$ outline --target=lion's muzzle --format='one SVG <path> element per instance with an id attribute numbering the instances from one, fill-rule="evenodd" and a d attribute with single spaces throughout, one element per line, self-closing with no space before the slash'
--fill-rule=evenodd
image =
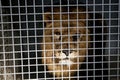
<path id="1" fill-rule="evenodd" d="M 55 56 L 53 57 L 55 57 L 57 62 L 56 63 L 60 65 L 68 65 L 66 66 L 74 64 L 76 62 L 74 61 L 77 57 L 78 59 L 78 52 L 74 50 L 64 49 L 60 51 L 56 51 L 55 54 Z"/>

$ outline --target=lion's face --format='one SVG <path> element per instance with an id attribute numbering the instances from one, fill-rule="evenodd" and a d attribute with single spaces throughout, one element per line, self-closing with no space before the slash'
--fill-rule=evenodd
<path id="1" fill-rule="evenodd" d="M 51 31 L 49 32 L 53 33 L 50 35 L 52 35 L 51 40 L 53 42 L 52 46 L 53 44 L 53 49 L 54 51 L 52 56 L 55 58 L 55 63 L 59 64 L 60 65 L 64 65 L 68 66 L 74 64 L 78 62 L 82 62 L 84 57 L 86 53 L 86 49 L 88 45 L 87 46 L 88 42 L 88 36 L 85 35 L 88 34 L 88 30 L 84 28 L 85 23 L 81 23 L 78 25 L 82 27 L 77 27 L 77 21 L 72 22 L 71 20 L 70 24 L 67 20 L 66 22 L 56 22 L 52 23 L 54 24 L 54 29 L 51 29 Z M 62 25 L 62 26 L 60 25 L 61 23 Z M 51 24 L 51 28 L 52 28 L 52 26 Z"/>
<path id="2" fill-rule="evenodd" d="M 48 64 L 47 65 L 48 70 L 52 71 L 56 71 L 55 76 L 61 76 L 61 70 L 75 70 L 77 71 L 79 69 L 80 65 L 84 60 L 85 56 L 88 51 L 89 42 L 90 38 L 88 34 L 89 34 L 89 30 L 87 29 L 85 20 L 86 18 L 86 14 L 84 13 L 79 14 L 77 13 L 66 13 L 62 14 L 58 12 L 53 15 L 49 14 L 51 13 L 47 13 L 44 15 L 44 19 L 46 23 L 46 26 L 44 31 L 43 44 L 42 49 L 43 47 L 43 54 L 42 52 L 43 58 L 43 60 L 42 60 L 44 64 Z M 66 76 L 68 75 L 68 71 L 66 71 L 65 73 L 64 71 L 64 76 Z M 73 72 L 76 72 L 74 71 L 69 73 L 72 75 Z"/>

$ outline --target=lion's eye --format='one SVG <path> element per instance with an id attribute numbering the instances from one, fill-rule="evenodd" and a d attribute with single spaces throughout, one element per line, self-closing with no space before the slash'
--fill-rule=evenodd
<path id="1" fill-rule="evenodd" d="M 55 32 L 55 39 L 56 39 L 60 40 L 61 37 L 59 32 Z"/>
<path id="2" fill-rule="evenodd" d="M 73 41 L 77 41 L 80 37 L 80 34 L 77 34 L 77 33 L 72 36 L 73 37 Z"/>

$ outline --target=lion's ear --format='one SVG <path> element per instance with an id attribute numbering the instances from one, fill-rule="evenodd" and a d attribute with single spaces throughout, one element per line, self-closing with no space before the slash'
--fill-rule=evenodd
<path id="1" fill-rule="evenodd" d="M 47 12 L 45 13 L 44 13 L 43 17 L 43 21 L 47 24 L 51 23 L 52 21 L 51 22 L 52 18 L 51 13 Z"/>

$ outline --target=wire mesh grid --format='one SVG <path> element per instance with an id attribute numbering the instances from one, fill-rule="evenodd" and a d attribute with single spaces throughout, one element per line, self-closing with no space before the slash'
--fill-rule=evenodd
<path id="1" fill-rule="evenodd" d="M 0 80 L 57 80 L 55 79 L 62 80 L 120 80 L 120 19 L 120 5 L 119 7 L 120 1 L 118 0 L 0 0 L 0 58 Z"/>

